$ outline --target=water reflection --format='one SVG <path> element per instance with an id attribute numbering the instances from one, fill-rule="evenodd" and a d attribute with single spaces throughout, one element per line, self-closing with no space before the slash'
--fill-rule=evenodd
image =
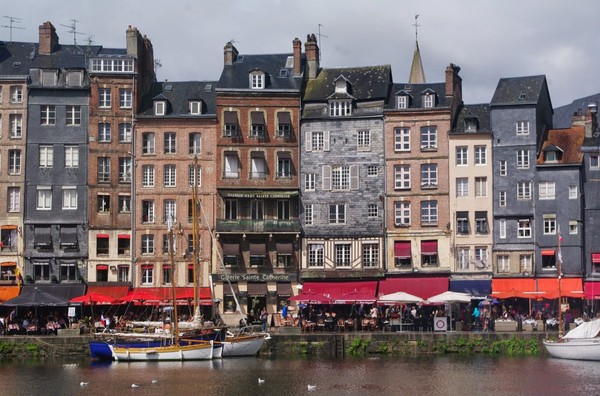
<path id="1" fill-rule="evenodd" d="M 449 355 L 438 357 L 431 356 L 411 357 L 381 357 L 339 360 L 246 358 L 191 362 L 147 362 L 102 364 L 88 361 L 73 361 L 53 360 L 42 363 L 22 362 L 0 364 L 1 394 L 16 395 L 84 394 L 88 395 L 125 394 L 162 395 L 168 394 L 235 395 L 241 394 L 288 395 L 302 395 L 308 393 L 307 384 L 316 384 L 318 393 L 329 395 L 370 395 L 414 393 L 421 395 L 465 395 L 498 394 L 509 395 L 598 394 L 600 390 L 600 379 L 597 374 L 599 366 L 597 362 L 581 362 L 539 358 L 514 358 L 504 357 Z M 133 383 L 139 384 L 139 388 L 130 388 Z M 258 378 L 266 380 L 261 385 Z"/>

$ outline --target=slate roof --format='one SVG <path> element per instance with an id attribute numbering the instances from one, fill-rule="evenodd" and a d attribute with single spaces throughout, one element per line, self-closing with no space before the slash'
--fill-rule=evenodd
<path id="1" fill-rule="evenodd" d="M 527 104 L 529 105 L 538 103 L 543 88 L 546 83 L 546 77 L 543 75 L 538 75 L 534 76 L 502 78 L 499 81 L 491 101 L 491 106 L 508 105 L 520 105 Z"/>
<path id="2" fill-rule="evenodd" d="M 577 125 L 567 129 L 554 129 L 548 131 L 546 139 L 543 143 L 537 161 L 537 165 L 554 165 L 577 164 L 582 164 L 583 154 L 580 149 L 580 148 L 584 141 L 585 137 L 585 127 L 582 125 Z M 562 152 L 562 156 L 557 162 L 547 163 L 544 162 L 544 154 L 548 149 L 552 150 L 557 148 Z"/>
<path id="3" fill-rule="evenodd" d="M 1 78 L 9 76 L 15 77 L 20 76 L 28 76 L 29 73 L 31 59 L 35 53 L 35 44 L 31 43 L 14 42 L 10 43 L 0 42 L 0 74 Z"/>
<path id="4" fill-rule="evenodd" d="M 293 91 L 299 93 L 302 85 L 302 75 L 293 76 L 293 66 L 286 68 L 286 64 L 289 57 L 293 57 L 292 53 L 287 54 L 248 55 L 242 54 L 238 54 L 235 62 L 231 65 L 224 65 L 222 73 L 218 82 L 218 91 L 241 91 L 246 90 L 254 92 L 285 91 Z M 266 85 L 264 89 L 251 89 L 249 85 L 249 73 L 254 70 L 260 70 L 266 73 Z M 302 56 L 302 61 L 304 64 L 304 56 Z M 305 70 L 303 64 L 301 70 Z"/>
<path id="5" fill-rule="evenodd" d="M 492 133 L 490 118 L 490 108 L 489 104 L 473 104 L 469 105 L 464 105 L 459 112 L 457 119 L 456 124 L 450 132 L 452 135 L 480 133 Z M 473 118 L 477 120 L 477 131 L 472 131 L 466 130 L 466 123 L 465 121 Z"/>
<path id="6" fill-rule="evenodd" d="M 573 100 L 573 102 L 567 105 L 559 107 L 554 109 L 553 120 L 553 126 L 556 128 L 569 128 L 572 123 L 572 116 L 581 110 L 584 115 L 590 103 L 595 102 L 596 104 L 600 103 L 600 93 Z"/>
<path id="7" fill-rule="evenodd" d="M 423 95 L 426 91 L 432 92 L 436 94 L 436 100 L 435 107 L 431 109 L 443 107 L 450 107 L 452 98 L 445 96 L 446 84 L 444 83 L 425 83 L 421 84 L 399 83 L 395 83 L 393 86 L 386 105 L 386 109 L 390 110 L 407 111 L 417 109 L 424 110 L 423 99 L 422 101 Z M 396 97 L 400 95 L 405 95 L 407 94 L 411 97 L 408 109 L 397 109 L 396 102 Z"/>
<path id="8" fill-rule="evenodd" d="M 358 101 L 386 100 L 392 82 L 391 69 L 390 65 L 376 66 L 337 68 L 324 68 L 320 70 L 317 79 L 308 80 L 303 98 L 305 102 L 325 102 L 331 95 L 335 93 L 335 82 L 341 75 L 351 84 L 351 91 L 348 93 Z"/>
<path id="9" fill-rule="evenodd" d="M 175 117 L 179 118 L 184 117 L 216 117 L 216 81 L 196 81 L 174 82 L 167 81 L 153 83 L 149 92 L 143 99 L 143 104 L 139 117 L 144 118 L 154 117 L 161 118 Z M 167 113 L 163 116 L 155 116 L 153 103 L 155 99 L 168 101 Z M 203 113 L 199 115 L 192 115 L 189 111 L 189 100 L 201 100 L 204 102 Z"/>

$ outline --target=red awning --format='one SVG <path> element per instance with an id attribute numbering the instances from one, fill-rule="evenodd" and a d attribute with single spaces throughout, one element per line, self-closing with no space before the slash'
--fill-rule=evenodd
<path id="1" fill-rule="evenodd" d="M 394 256 L 397 258 L 410 258 L 411 256 L 411 242 L 409 241 L 396 241 L 394 244 Z"/>
<path id="2" fill-rule="evenodd" d="M 401 291 L 417 296 L 425 300 L 433 296 L 449 290 L 449 278 L 445 277 L 418 277 L 412 278 L 388 278 L 379 282 L 379 294 L 382 295 L 389 294 Z"/>
<path id="3" fill-rule="evenodd" d="M 433 254 L 437 254 L 437 241 L 433 240 L 435 241 L 423 241 L 421 242 L 421 246 L 422 254 L 427 254 L 431 255 Z"/>
<path id="4" fill-rule="evenodd" d="M 129 291 L 129 286 L 118 285 L 120 286 L 88 286 L 87 292 L 86 294 L 96 293 L 105 295 L 110 296 L 116 298 L 121 298 L 127 295 Z"/>
<path id="5" fill-rule="evenodd" d="M 302 290 L 302 294 L 312 295 L 313 294 L 322 295 L 331 299 L 334 304 L 351 304 L 355 302 L 368 304 L 376 301 L 376 294 L 377 281 L 341 281 L 339 282 L 304 282 Z"/>
<path id="6" fill-rule="evenodd" d="M 540 278 L 536 279 L 530 278 L 505 278 L 503 279 L 492 279 L 492 296 L 500 299 L 513 297 L 535 299 L 556 299 L 559 297 L 558 286 L 558 278 Z M 582 278 L 563 278 L 561 281 L 561 294 L 563 297 L 584 298 Z"/>
<path id="7" fill-rule="evenodd" d="M 561 296 L 566 297 L 583 298 L 584 296 L 582 280 L 581 278 L 563 278 L 561 281 Z M 537 280 L 537 293 L 541 294 L 541 298 L 550 299 L 555 299 L 559 297 L 558 290 L 558 278 L 541 278 Z"/>
<path id="8" fill-rule="evenodd" d="M 160 305 L 171 304 L 173 290 L 172 287 L 167 286 L 165 287 L 160 287 L 138 288 L 133 290 L 132 294 L 147 297 L 147 299 L 140 299 L 144 305 Z M 193 304 L 193 287 L 176 287 L 175 294 L 178 306 L 179 305 Z M 199 290 L 199 304 L 204 305 L 212 305 L 212 295 L 209 287 L 201 287 Z"/>
<path id="9" fill-rule="evenodd" d="M 118 238 L 126 239 L 130 239 L 131 237 L 131 235 L 127 234 L 118 234 Z"/>
<path id="10" fill-rule="evenodd" d="M 553 250 L 542 250 L 541 255 L 544 256 L 553 256 L 555 255 L 555 251 Z"/>
<path id="11" fill-rule="evenodd" d="M 589 281 L 591 282 L 585 282 L 585 292 L 584 294 L 586 299 L 600 299 L 600 282 L 593 282 Z"/>
<path id="12" fill-rule="evenodd" d="M 600 263 L 600 253 L 592 253 L 592 263 Z"/>
<path id="13" fill-rule="evenodd" d="M 502 278 L 500 279 L 492 279 L 492 296 L 500 299 L 517 297 L 522 298 L 536 297 L 532 294 L 529 295 L 524 292 L 535 293 L 536 290 L 535 279 L 531 278 Z"/>
<path id="14" fill-rule="evenodd" d="M 20 291 L 20 287 L 18 286 L 0 286 L 0 303 L 2 303 L 11 299 L 18 296 Z"/>
<path id="15" fill-rule="evenodd" d="M 109 268 L 109 266 L 107 265 L 97 265 L 96 268 L 98 270 L 108 270 Z"/>
<path id="16" fill-rule="evenodd" d="M 104 239 L 109 238 L 109 234 L 97 234 L 96 236 L 97 238 L 101 238 Z"/>

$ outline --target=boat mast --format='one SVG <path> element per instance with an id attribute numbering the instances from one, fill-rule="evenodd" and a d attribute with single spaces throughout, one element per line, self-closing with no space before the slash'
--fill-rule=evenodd
<path id="1" fill-rule="evenodd" d="M 558 248 L 557 261 L 558 283 L 559 310 L 559 324 L 558 335 L 559 339 L 562 338 L 563 332 L 563 324 L 562 301 L 562 292 L 561 288 L 562 278 L 562 262 L 561 241 L 562 237 L 560 231 L 560 225 L 558 225 L 557 234 L 558 232 Z"/>
<path id="2" fill-rule="evenodd" d="M 192 190 L 192 237 L 193 259 L 193 274 L 194 296 L 193 312 L 195 320 L 198 313 L 198 299 L 199 273 L 198 269 L 199 263 L 199 228 L 198 205 L 198 192 L 197 188 L 198 184 L 198 159 L 196 155 L 194 158 L 193 170 L 194 174 L 194 184 Z"/>
<path id="3" fill-rule="evenodd" d="M 174 240 L 173 233 L 173 220 L 172 215 L 173 214 L 169 213 L 167 219 L 168 230 L 169 246 L 169 251 L 171 267 L 171 277 L 172 291 L 173 313 L 173 333 L 176 341 L 178 338 L 179 333 L 178 329 L 178 314 L 176 300 L 176 288 L 175 284 L 176 276 L 176 269 L 174 259 L 174 253 L 173 244 Z"/>

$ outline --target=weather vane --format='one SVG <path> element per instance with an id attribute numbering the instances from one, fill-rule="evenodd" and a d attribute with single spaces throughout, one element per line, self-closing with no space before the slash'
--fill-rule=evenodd
<path id="1" fill-rule="evenodd" d="M 415 38 L 418 43 L 418 27 L 422 25 L 419 25 L 417 20 L 419 16 L 419 14 L 416 14 L 414 18 L 415 19 L 415 23 L 413 25 L 415 28 Z"/>

